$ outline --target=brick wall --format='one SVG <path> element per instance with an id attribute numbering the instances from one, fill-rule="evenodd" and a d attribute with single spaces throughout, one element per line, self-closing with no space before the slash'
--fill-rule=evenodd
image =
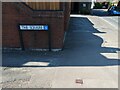
<path id="1" fill-rule="evenodd" d="M 19 2 L 15 3 L 16 2 L 4 2 L 2 7 L 2 28 L 3 26 L 2 35 L 2 44 L 4 49 L 4 47 L 11 48 L 19 48 L 21 47 L 20 40 L 18 24 L 45 24 L 49 25 L 49 29 L 51 33 L 51 48 L 54 49 L 61 49 L 63 47 L 64 29 L 65 28 L 64 23 L 66 19 L 64 17 L 64 11 L 33 11 L 29 8 L 23 4 Z M 48 31 L 22 31 L 24 46 L 27 49 L 48 49 L 49 47 L 49 42 Z"/>

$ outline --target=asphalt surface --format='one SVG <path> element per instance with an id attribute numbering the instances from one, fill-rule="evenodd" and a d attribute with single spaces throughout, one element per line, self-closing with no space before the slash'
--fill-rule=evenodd
<path id="1" fill-rule="evenodd" d="M 29 51 L 25 51 L 7 50 L 3 50 L 3 77 L 2 84 L 1 82 L 3 88 L 118 88 L 118 61 L 120 60 L 118 57 L 119 48 L 118 45 L 118 30 L 114 28 L 115 27 L 104 20 L 99 16 L 84 15 L 71 15 L 70 23 L 65 42 L 64 49 L 63 51 L 57 52 L 49 52 Z"/>

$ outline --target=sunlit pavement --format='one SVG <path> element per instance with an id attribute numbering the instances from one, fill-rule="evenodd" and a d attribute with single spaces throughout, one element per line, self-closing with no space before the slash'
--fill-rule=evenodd
<path id="1" fill-rule="evenodd" d="M 73 88 L 118 88 L 118 59 L 119 61 L 118 54 L 118 30 L 113 27 L 115 26 L 113 26 L 104 20 L 97 16 L 83 15 L 71 15 L 70 25 L 69 26 L 69 30 L 67 34 L 65 43 L 64 50 L 59 52 L 50 52 L 20 51 L 15 51 L 5 50 L 3 53 L 3 87 L 16 88 L 14 87 L 21 88 Z"/>
<path id="2" fill-rule="evenodd" d="M 120 16 L 108 16 L 104 17 L 100 17 L 110 24 L 116 29 L 119 29 L 120 23 L 119 24 L 120 18 Z"/>
<path id="3" fill-rule="evenodd" d="M 120 26 L 120 22 L 119 24 L 120 20 L 120 16 L 118 16 L 112 15 L 114 16 L 108 15 L 107 9 L 94 9 L 92 10 L 93 14 L 94 15 L 99 16 L 99 17 L 107 22 L 113 26 L 114 28 L 119 29 L 118 27 Z"/>

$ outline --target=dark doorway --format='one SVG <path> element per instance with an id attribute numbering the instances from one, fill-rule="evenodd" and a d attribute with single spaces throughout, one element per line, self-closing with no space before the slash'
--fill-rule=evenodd
<path id="1" fill-rule="evenodd" d="M 78 14 L 79 12 L 79 2 L 72 2 L 71 11 L 72 14 Z"/>

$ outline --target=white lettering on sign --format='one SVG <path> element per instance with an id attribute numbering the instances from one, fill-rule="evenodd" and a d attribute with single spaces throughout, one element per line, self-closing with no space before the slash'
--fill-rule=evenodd
<path id="1" fill-rule="evenodd" d="M 20 30 L 48 30 L 48 25 L 20 25 Z"/>

